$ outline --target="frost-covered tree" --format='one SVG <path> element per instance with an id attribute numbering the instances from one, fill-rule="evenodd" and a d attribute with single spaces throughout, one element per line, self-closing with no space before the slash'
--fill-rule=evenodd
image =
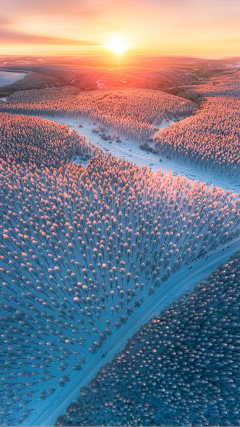
<path id="1" fill-rule="evenodd" d="M 162 285 L 167 287 L 168 278 L 181 267 L 202 256 L 208 251 L 229 241 L 239 235 L 239 202 L 237 195 L 217 188 L 208 189 L 204 183 L 194 182 L 159 171 L 156 175 L 147 167 L 141 168 L 128 162 L 105 155 L 96 149 L 86 169 L 75 165 L 41 167 L 32 161 L 22 163 L 12 158 L 0 161 L 0 243 L 1 247 L 0 270 L 1 281 L 0 322 L 2 344 L 0 350 L 2 377 L 12 374 L 5 382 L 9 405 L 4 405 L 1 423 L 17 424 L 14 414 L 20 419 L 25 410 L 37 409 L 36 405 L 43 405 L 53 395 L 46 390 L 55 390 L 54 398 L 64 391 L 68 383 L 63 375 L 71 380 L 85 370 L 84 362 L 94 355 L 100 356 L 103 347 L 114 333 L 121 333 L 129 324 L 144 303 L 155 299 Z M 145 339 L 144 350 L 151 346 Z M 8 398 L 11 393 L 17 395 L 17 399 Z M 137 375 L 132 370 L 130 375 Z"/>
<path id="2" fill-rule="evenodd" d="M 34 90 L 15 93 L 9 98 L 7 103 L 0 105 L 1 111 L 17 113 L 28 113 L 50 116 L 85 117 L 100 122 L 99 129 L 94 128 L 93 131 L 99 133 L 100 137 L 106 140 L 110 139 L 105 133 L 105 126 L 111 127 L 116 134 L 121 133 L 122 135 L 130 137 L 138 141 L 145 140 L 157 131 L 157 125 L 161 123 L 164 118 L 177 118 L 190 115 L 196 110 L 196 106 L 192 101 L 174 96 L 160 91 L 150 90 L 126 90 L 122 93 L 116 90 L 104 91 L 104 95 L 99 95 L 99 91 L 81 92 L 78 96 L 70 91 L 63 96 L 61 90 L 55 89 Z M 120 138 L 116 136 L 116 142 L 121 142 Z"/>
<path id="3" fill-rule="evenodd" d="M 204 281 L 195 286 L 194 290 L 183 295 L 168 308 L 139 329 L 121 353 L 117 354 L 112 362 L 104 366 L 87 386 L 80 390 L 80 397 L 68 407 L 66 413 L 58 418 L 55 425 L 127 425 L 196 425 L 200 426 L 211 425 L 240 425 L 240 402 L 238 390 L 240 378 L 239 370 L 240 332 L 240 293 L 239 289 L 240 267 L 240 251 L 215 270 Z"/>

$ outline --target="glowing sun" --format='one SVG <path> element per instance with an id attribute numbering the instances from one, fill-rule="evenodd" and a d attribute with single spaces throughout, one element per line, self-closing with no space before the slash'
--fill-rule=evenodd
<path id="1" fill-rule="evenodd" d="M 107 49 L 116 54 L 121 54 L 125 52 L 129 47 L 127 41 L 122 38 L 114 38 L 110 40 L 107 45 Z"/>

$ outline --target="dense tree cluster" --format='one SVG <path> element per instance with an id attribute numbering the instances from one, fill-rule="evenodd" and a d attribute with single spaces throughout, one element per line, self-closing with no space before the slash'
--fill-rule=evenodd
<path id="1" fill-rule="evenodd" d="M 53 77 L 43 72 L 28 72 L 23 79 L 18 80 L 15 82 L 1 87 L 0 89 L 0 93 L 4 93 L 7 95 L 9 95 L 15 92 L 19 91 L 23 91 L 33 89 L 40 89 L 50 87 L 57 87 L 62 83 L 55 77 Z"/>
<path id="2" fill-rule="evenodd" d="M 102 344 L 116 330 L 126 324 L 133 313 L 141 308 L 142 300 L 151 299 L 165 281 L 182 266 L 240 234 L 240 203 L 235 194 L 211 187 L 207 190 L 205 183 L 187 181 L 185 177 L 173 178 L 172 173 L 154 173 L 146 167 L 140 168 L 128 162 L 103 154 L 99 150 L 89 162 L 87 169 L 71 164 L 57 168 L 41 168 L 32 163 L 20 165 L 13 161 L 1 161 L 0 180 L 0 224 L 1 328 L 1 362 L 0 423 L 7 422 L 13 425 L 24 419 L 36 404 L 36 400 L 44 400 L 73 378 L 89 355 L 101 351 Z"/>
<path id="3" fill-rule="evenodd" d="M 210 169 L 218 174 L 236 178 L 240 178 L 240 125 L 239 121 L 240 107 L 240 96 L 239 73 L 234 73 L 234 75 L 230 75 L 214 78 L 207 83 L 194 87 L 195 94 L 200 94 L 206 98 L 202 108 L 196 114 L 161 131 L 157 135 L 155 141 L 156 146 L 161 155 L 192 163 L 195 166 L 208 170 Z"/>
<path id="4" fill-rule="evenodd" d="M 185 116 L 192 114 L 196 109 L 196 105 L 191 101 L 158 91 L 146 90 L 125 90 L 120 92 L 116 90 L 108 91 L 107 90 L 88 92 L 80 92 L 75 89 L 64 88 L 62 89 L 54 89 L 36 90 L 21 92 L 15 94 L 9 98 L 9 102 L 1 106 L 2 111 L 29 113 L 37 115 L 64 116 L 77 117 L 81 116 L 96 120 L 118 132 L 138 140 L 145 140 L 157 131 L 155 124 L 160 123 L 166 117 L 171 118 Z"/>
<path id="5" fill-rule="evenodd" d="M 240 355 L 240 294 L 239 290 L 240 270 L 240 251 L 235 256 L 215 270 L 205 281 L 198 284 L 191 293 L 187 293 L 141 328 L 133 337 L 123 351 L 115 356 L 113 361 L 102 368 L 88 386 L 80 389 L 81 396 L 67 408 L 66 413 L 57 419 L 56 425 L 137 425 L 198 426 L 217 425 L 223 426 L 240 425 L 240 399 L 239 395 L 240 377 L 239 365 Z"/>
<path id="6" fill-rule="evenodd" d="M 79 154 L 90 155 L 94 150 L 92 145 L 86 142 L 85 138 L 80 136 L 76 131 L 71 132 L 67 126 L 41 119 L 22 116 L 16 116 L 4 113 L 0 113 L 0 158 L 6 161 L 14 161 L 19 164 L 26 163 L 33 163 L 40 167 L 53 167 L 57 168 L 66 164 L 70 161 L 74 154 Z"/>
<path id="7" fill-rule="evenodd" d="M 240 106 L 240 99 L 218 98 L 212 98 L 205 103 L 203 109 L 199 111 L 196 115 L 175 124 L 170 127 L 160 131 L 155 140 L 156 147 L 161 155 L 186 161 L 207 170 L 210 169 L 215 172 L 222 175 L 226 174 L 230 177 L 235 177 L 239 178 L 240 174 L 240 126 L 239 122 Z"/>
<path id="8" fill-rule="evenodd" d="M 164 87 L 169 87 L 189 84 L 200 80 L 198 76 L 194 73 L 169 68 L 165 69 L 156 69 L 137 67 L 122 67 L 119 70 L 119 65 L 115 68 L 109 68 L 109 66 L 102 68 L 99 67 L 99 62 L 97 68 L 89 65 L 82 67 L 78 62 L 77 66 L 45 66 L 38 68 L 38 70 L 49 76 L 66 85 L 73 85 L 79 88 L 87 90 L 93 90 L 98 88 L 98 84 L 99 82 L 109 89 L 127 87 L 127 88 L 148 89 L 158 90 Z"/>
<path id="9" fill-rule="evenodd" d="M 239 70 L 234 72 L 233 71 L 229 72 L 224 72 L 213 77 L 209 80 L 203 81 L 200 85 L 196 86 L 189 86 L 195 92 L 206 98 L 219 97 L 227 97 L 231 99 L 239 98 L 240 94 L 240 85 L 239 80 L 240 74 Z"/>

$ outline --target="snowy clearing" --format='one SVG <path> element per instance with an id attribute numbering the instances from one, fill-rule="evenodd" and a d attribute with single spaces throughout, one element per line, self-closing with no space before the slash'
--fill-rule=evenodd
<path id="1" fill-rule="evenodd" d="M 0 87 L 5 86 L 5 85 L 14 83 L 19 80 L 24 78 L 26 74 L 27 73 L 20 72 L 16 72 L 0 71 Z"/>
<path id="2" fill-rule="evenodd" d="M 85 136 L 86 140 L 97 146 L 106 152 L 110 153 L 118 158 L 123 158 L 140 166 L 146 166 L 151 167 L 154 172 L 156 172 L 161 169 L 163 171 L 172 172 L 173 176 L 186 176 L 188 180 L 195 181 L 205 182 L 207 186 L 219 187 L 226 191 L 240 192 L 240 182 L 224 176 L 220 176 L 210 171 L 202 170 L 193 166 L 189 165 L 182 161 L 171 159 L 146 151 L 140 149 L 141 144 L 131 138 L 127 138 L 119 134 L 117 135 L 122 142 L 120 143 L 113 140 L 110 142 L 103 139 L 97 134 L 91 131 L 94 129 L 98 129 L 98 124 L 102 127 L 98 122 L 82 118 L 78 118 L 50 117 L 42 115 L 38 117 L 66 125 L 71 129 L 76 130 L 81 136 Z M 159 129 L 163 129 L 168 127 L 176 121 L 172 120 L 163 120 L 160 126 L 158 125 Z M 113 131 L 110 129 L 104 126 L 106 135 L 113 136 Z M 147 143 L 151 148 L 152 144 Z"/>

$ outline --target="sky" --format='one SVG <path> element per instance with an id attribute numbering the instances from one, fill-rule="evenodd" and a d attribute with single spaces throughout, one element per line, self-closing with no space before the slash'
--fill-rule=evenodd
<path id="1" fill-rule="evenodd" d="M 142 54 L 206 56 L 240 56 L 240 0 L 71 0 L 0 0 L 1 9 L 0 18 L 0 55 L 54 55 L 100 54 L 110 50 L 117 40 L 129 52 Z"/>

